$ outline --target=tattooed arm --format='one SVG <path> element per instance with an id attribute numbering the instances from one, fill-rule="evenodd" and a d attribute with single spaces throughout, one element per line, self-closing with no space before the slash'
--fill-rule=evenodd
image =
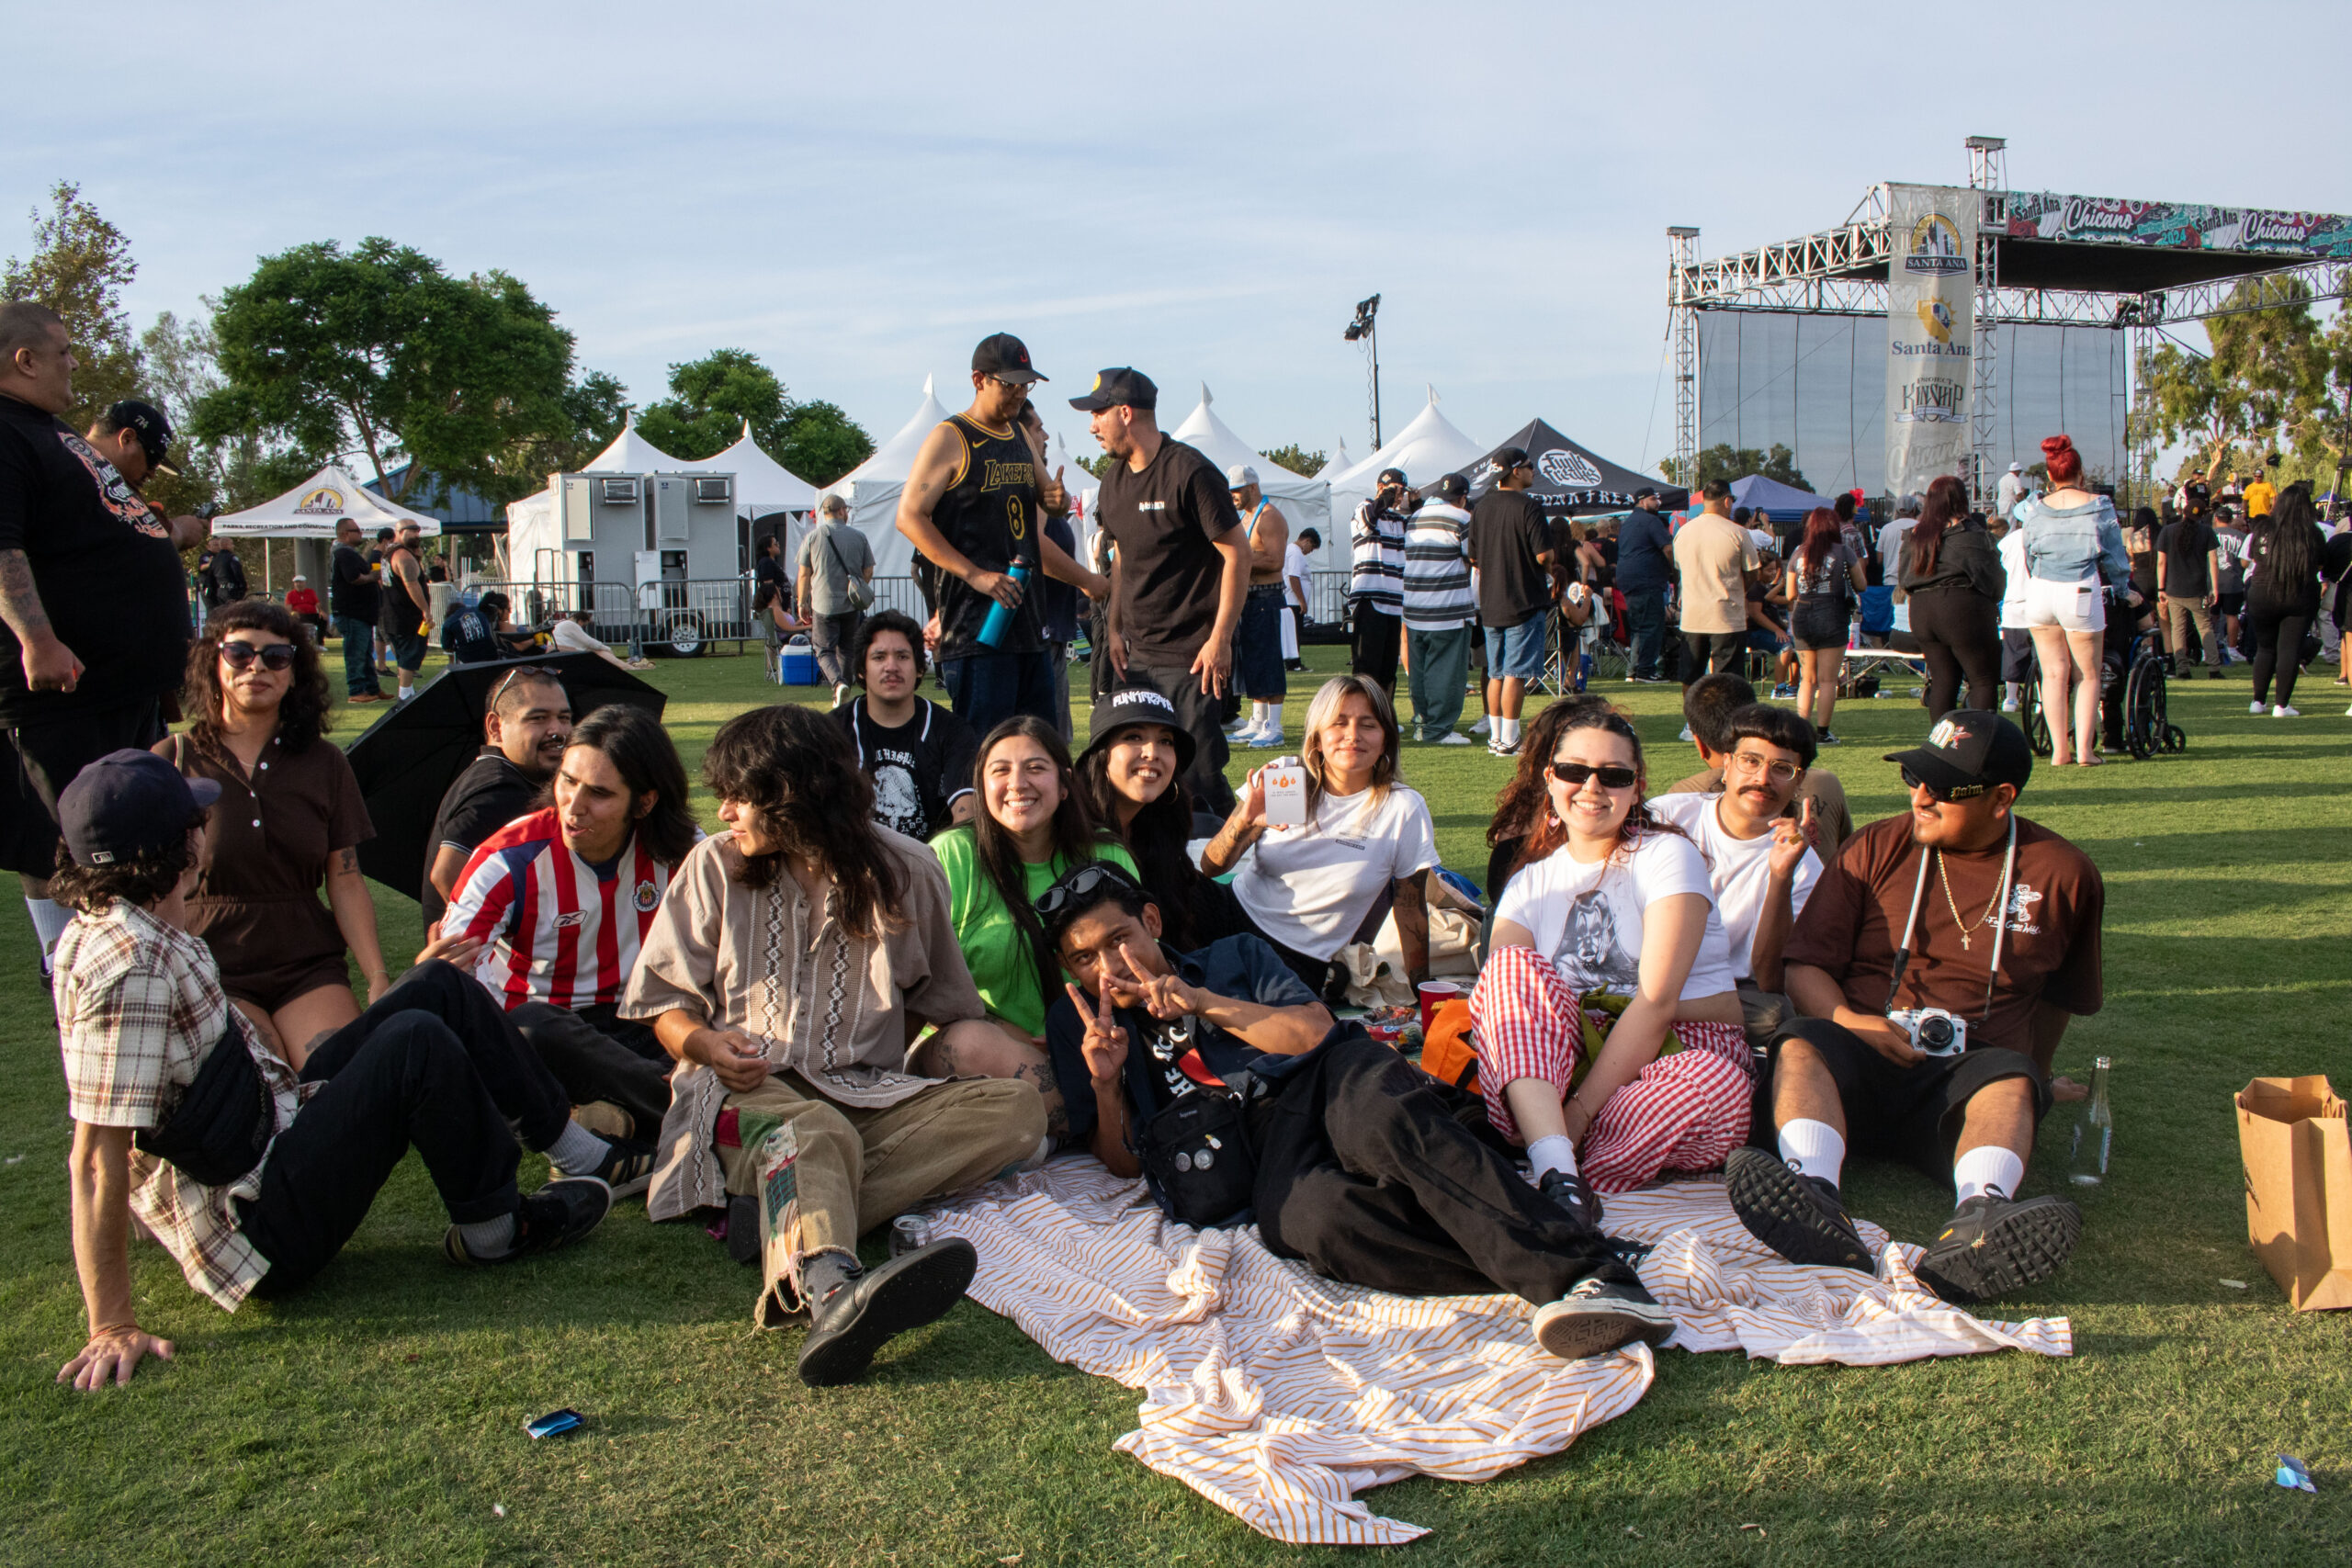
<path id="1" fill-rule="evenodd" d="M 371 1006 L 391 984 L 381 952 L 374 904 L 359 868 L 356 849 L 345 848 L 331 852 L 326 876 L 327 897 L 346 947 L 356 956 L 368 984 L 368 1001 Z"/>
<path id="2" fill-rule="evenodd" d="M 15 633 L 22 648 L 22 662 L 28 686 L 35 691 L 74 691 L 85 666 L 56 636 L 38 592 L 27 556 L 21 549 L 0 550 L 0 616 Z"/>

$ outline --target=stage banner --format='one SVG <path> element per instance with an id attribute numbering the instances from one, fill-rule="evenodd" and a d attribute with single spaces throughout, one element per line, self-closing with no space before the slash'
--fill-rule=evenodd
<path id="1" fill-rule="evenodd" d="M 1885 483 L 1890 494 L 1923 493 L 1933 478 L 1950 473 L 1967 480 L 1972 442 L 1970 399 L 1974 287 L 1973 264 L 1978 233 L 1979 193 L 1968 188 L 1894 184 L 1887 186 L 1890 239 L 1885 423 L 1887 448 Z"/>

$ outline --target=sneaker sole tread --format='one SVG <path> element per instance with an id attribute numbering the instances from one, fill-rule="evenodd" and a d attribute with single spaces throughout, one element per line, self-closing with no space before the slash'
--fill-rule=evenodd
<path id="1" fill-rule="evenodd" d="M 1671 1337 L 1675 1326 L 1671 1313 L 1662 1305 L 1645 1309 L 1629 1303 L 1607 1303 L 1589 1307 L 1551 1311 L 1535 1326 L 1535 1338 L 1545 1351 L 1564 1360 L 1575 1360 L 1608 1353 L 1637 1339 L 1656 1348 Z"/>
<path id="2" fill-rule="evenodd" d="M 2082 1221 L 2079 1210 L 2063 1200 L 2044 1199 L 2022 1202 L 1999 1217 L 1973 1245 L 1941 1249 L 1931 1247 L 1913 1269 L 1916 1277 L 1942 1299 L 1963 1305 L 1994 1300 L 2050 1278 L 2063 1268 L 2081 1236 Z"/>
<path id="3" fill-rule="evenodd" d="M 1858 1231 L 1839 1231 L 1803 1178 L 1778 1158 L 1760 1150 L 1742 1149 L 1726 1161 L 1726 1192 L 1736 1214 L 1748 1231 L 1783 1259 L 1810 1266 L 1841 1267 L 1874 1274 L 1874 1266 Z"/>

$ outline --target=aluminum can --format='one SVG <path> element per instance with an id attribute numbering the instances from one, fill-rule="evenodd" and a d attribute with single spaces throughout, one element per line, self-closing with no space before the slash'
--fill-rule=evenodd
<path id="1" fill-rule="evenodd" d="M 929 1220 L 925 1216 L 910 1214 L 898 1217 L 892 1224 L 889 1248 L 890 1255 L 895 1258 L 930 1245 L 933 1238 Z"/>

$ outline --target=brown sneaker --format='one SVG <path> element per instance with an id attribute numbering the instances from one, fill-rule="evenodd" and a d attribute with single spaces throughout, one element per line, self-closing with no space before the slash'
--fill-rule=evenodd
<path id="1" fill-rule="evenodd" d="M 386 700 L 381 694 L 368 693 L 353 695 L 346 699 L 348 703 L 354 705 L 375 703 Z"/>

